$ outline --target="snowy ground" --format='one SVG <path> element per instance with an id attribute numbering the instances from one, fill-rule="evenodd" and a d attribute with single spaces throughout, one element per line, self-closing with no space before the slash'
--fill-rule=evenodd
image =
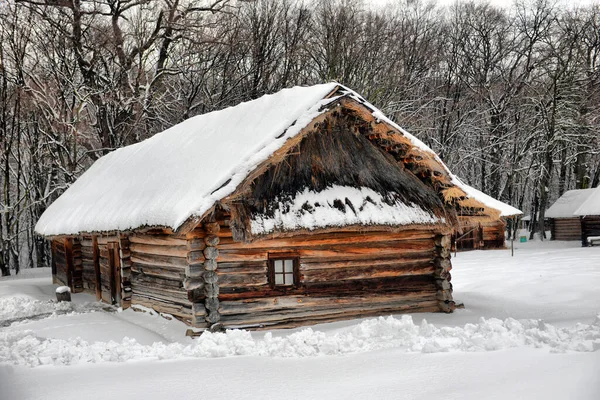
<path id="1" fill-rule="evenodd" d="M 580 248 L 577 242 L 518 243 L 514 258 L 508 250 L 463 252 L 453 259 L 453 279 L 455 298 L 467 307 L 452 314 L 418 314 L 324 324 L 308 328 L 262 332 L 231 331 L 225 334 L 207 334 L 194 340 L 184 337 L 185 327 L 177 321 L 130 310 L 115 312 L 86 295 L 75 295 L 73 304 L 49 302 L 55 296 L 48 271 L 25 271 L 24 279 L 0 279 L 0 399 L 99 398 L 220 398 L 435 399 L 600 399 L 600 247 Z"/>

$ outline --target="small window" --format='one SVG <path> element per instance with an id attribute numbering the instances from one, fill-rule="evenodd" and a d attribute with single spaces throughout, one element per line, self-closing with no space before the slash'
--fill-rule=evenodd
<path id="1" fill-rule="evenodd" d="M 270 258 L 269 267 L 270 279 L 272 287 L 279 286 L 283 287 L 286 286 L 296 286 L 298 283 L 298 257 L 282 257 L 280 258 Z"/>

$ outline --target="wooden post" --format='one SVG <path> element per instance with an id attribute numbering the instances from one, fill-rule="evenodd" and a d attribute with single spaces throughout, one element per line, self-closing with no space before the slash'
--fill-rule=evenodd
<path id="1" fill-rule="evenodd" d="M 66 238 L 64 241 L 65 252 L 66 274 L 66 278 L 67 280 L 66 285 L 74 292 L 73 281 L 73 273 L 74 269 L 73 258 L 73 238 Z"/>
<path id="2" fill-rule="evenodd" d="M 101 277 L 100 266 L 99 261 L 99 257 L 98 240 L 96 235 L 92 235 L 92 240 L 93 260 L 95 279 L 95 292 L 97 301 L 102 301 Z"/>
<path id="3" fill-rule="evenodd" d="M 71 292 L 69 287 L 67 286 L 60 286 L 55 290 L 57 301 L 60 302 L 65 301 L 70 302 L 71 300 Z"/>
<path id="4" fill-rule="evenodd" d="M 514 238 L 516 230 L 516 218 L 514 215 L 512 219 L 511 230 L 512 232 L 510 233 L 511 237 L 511 256 L 514 256 Z"/>
<path id="5" fill-rule="evenodd" d="M 126 235 L 119 238 L 119 256 L 120 266 L 121 288 L 121 307 L 124 309 L 129 308 L 131 304 L 132 291 L 131 282 L 131 268 L 132 264 L 131 260 L 130 245 L 129 239 Z"/>
<path id="6" fill-rule="evenodd" d="M 118 242 L 112 244 L 113 258 L 114 267 L 113 265 L 114 272 L 115 284 L 115 303 L 121 307 L 122 293 L 122 283 L 121 268 L 120 247 Z"/>
<path id="7" fill-rule="evenodd" d="M 115 258 L 114 243 L 112 242 L 107 243 L 109 275 L 110 289 L 110 300 L 111 304 L 115 304 L 117 301 L 116 289 Z"/>
<path id="8" fill-rule="evenodd" d="M 582 247 L 587 247 L 588 245 L 587 239 L 586 228 L 584 219 L 585 217 L 584 216 L 580 216 L 581 235 Z"/>

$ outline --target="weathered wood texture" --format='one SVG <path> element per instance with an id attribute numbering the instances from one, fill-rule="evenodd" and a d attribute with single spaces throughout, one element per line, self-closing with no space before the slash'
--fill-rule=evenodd
<path id="1" fill-rule="evenodd" d="M 482 248 L 484 244 L 483 241 L 483 228 L 478 224 L 463 226 L 462 230 L 456 230 L 452 235 L 452 251 L 458 251 L 473 250 Z"/>
<path id="2" fill-rule="evenodd" d="M 82 287 L 84 291 L 94 294 L 96 293 L 96 281 L 95 256 L 96 252 L 94 249 L 94 242 L 91 236 L 83 236 L 79 238 L 81 254 L 82 270 Z"/>
<path id="3" fill-rule="evenodd" d="M 499 220 L 494 223 L 490 223 L 482 225 L 483 235 L 483 249 L 496 249 L 505 248 L 505 238 L 506 224 L 503 220 Z"/>
<path id="4" fill-rule="evenodd" d="M 63 239 L 57 239 L 52 241 L 52 245 L 53 267 L 53 281 L 58 284 L 71 287 L 72 283 L 70 277 L 71 275 L 68 269 L 66 251 L 65 245 L 66 241 Z"/>
<path id="5" fill-rule="evenodd" d="M 83 273 L 82 259 L 81 244 L 78 238 L 73 238 L 71 239 L 67 239 L 66 245 L 68 250 L 69 246 L 71 250 L 70 262 L 72 263 L 70 267 L 72 272 L 72 287 L 71 289 L 73 293 L 81 292 L 84 290 L 83 285 L 82 273 Z M 69 260 L 66 261 L 69 263 Z"/>
<path id="6" fill-rule="evenodd" d="M 462 230 L 456 230 L 452 236 L 452 251 L 457 251 L 481 249 L 494 249 L 505 248 L 505 237 L 506 223 L 502 220 L 498 220 L 491 222 L 481 223 L 470 220 L 468 217 L 459 217 L 462 226 Z"/>
<path id="7" fill-rule="evenodd" d="M 444 290 L 438 282 L 449 276 L 450 261 L 446 263 L 445 277 L 435 276 L 442 260 L 434 233 L 423 231 L 385 232 L 339 232 L 260 240 L 252 243 L 235 242 L 228 226 L 221 225 L 218 235 L 219 239 L 216 274 L 218 278 L 218 310 L 221 323 L 227 326 L 242 326 L 256 328 L 262 326 L 297 326 L 302 324 L 397 312 L 434 311 L 447 310 L 450 306 L 441 306 L 440 301 L 451 300 L 451 288 L 444 282 Z M 273 287 L 268 278 L 268 258 L 286 253 L 296 255 L 300 261 L 300 283 L 295 287 Z M 449 259 L 449 249 L 445 248 L 445 256 Z M 448 291 L 445 297 L 439 292 L 443 290 Z M 445 243 L 449 246 L 449 237 Z"/>
<path id="8" fill-rule="evenodd" d="M 126 239 L 121 239 L 121 250 L 123 269 L 124 292 L 129 290 L 131 304 L 138 304 L 151 308 L 160 313 L 166 313 L 189 322 L 192 316 L 192 304 L 188 297 L 188 292 L 184 287 L 184 282 L 186 278 L 186 267 L 188 267 L 188 256 L 190 252 L 187 239 L 161 233 L 134 233 Z M 122 294 L 126 300 L 126 294 Z"/>
<path id="9" fill-rule="evenodd" d="M 587 238 L 590 237 L 596 237 L 600 236 L 600 216 L 586 216 L 581 219 L 581 227 L 582 233 L 581 237 L 583 246 L 588 246 L 589 244 Z"/>
<path id="10" fill-rule="evenodd" d="M 551 236 L 552 240 L 582 240 L 582 235 L 581 222 L 579 217 L 575 218 L 557 218 L 551 220 Z"/>

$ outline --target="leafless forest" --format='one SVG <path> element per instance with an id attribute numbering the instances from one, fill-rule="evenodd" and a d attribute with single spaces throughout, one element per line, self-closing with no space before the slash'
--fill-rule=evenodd
<path id="1" fill-rule="evenodd" d="M 18 273 L 19 269 L 47 265 L 47 248 L 32 230 L 41 212 L 99 157 L 121 146 L 135 143 L 191 116 L 227 107 L 287 87 L 335 80 L 360 92 L 389 116 L 431 146 L 458 176 L 483 191 L 542 219 L 547 205 L 568 189 L 598 186 L 600 179 L 600 6 L 562 7 L 546 0 L 518 1 L 510 8 L 496 8 L 479 0 L 446 6 L 417 0 L 397 0 L 389 7 L 374 7 L 358 1 L 330 0 L 319 1 L 267 0 L 245 1 L 147 0 L 0 0 L 0 180 L 2 187 L 0 206 L 0 268 L 2 275 Z"/>

